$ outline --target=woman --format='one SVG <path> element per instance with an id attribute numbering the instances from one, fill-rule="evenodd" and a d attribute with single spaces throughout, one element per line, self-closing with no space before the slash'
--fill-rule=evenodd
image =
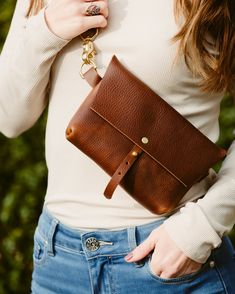
<path id="1" fill-rule="evenodd" d="M 53 0 L 49 2 L 21 0 L 17 2 L 10 30 L 1 54 L 0 93 L 0 131 L 8 137 L 16 137 L 34 124 L 49 102 L 49 108 L 46 135 L 46 158 L 49 172 L 47 191 L 43 209 L 34 237 L 32 293 L 140 293 L 209 293 L 235 293 L 235 252 L 226 234 L 235 223 L 235 141 L 231 145 L 218 175 L 211 168 L 209 175 L 189 189 L 173 213 L 154 215 L 132 199 L 122 188 L 118 187 L 112 200 L 105 199 L 102 194 L 109 177 L 102 169 L 65 139 L 65 130 L 70 119 L 90 90 L 89 86 L 79 75 L 81 63 L 82 41 L 79 35 L 91 28 L 100 27 L 100 32 L 95 41 L 97 52 L 96 61 L 99 74 L 103 75 L 112 55 L 116 54 L 128 68 L 214 142 L 218 139 L 219 132 L 218 121 L 221 100 L 226 90 L 232 89 L 235 74 L 234 59 L 235 35 L 234 28 L 233 1 L 185 0 L 149 1 L 101 0 L 91 2 L 84 0 Z"/>

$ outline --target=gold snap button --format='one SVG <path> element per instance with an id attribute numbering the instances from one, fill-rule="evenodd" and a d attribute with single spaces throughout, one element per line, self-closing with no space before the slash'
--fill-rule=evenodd
<path id="1" fill-rule="evenodd" d="M 135 157 L 139 154 L 135 151 L 133 151 L 132 154 L 132 156 L 136 156 Z"/>
<path id="2" fill-rule="evenodd" d="M 214 261 L 210 261 L 210 266 L 212 269 L 215 265 L 215 262 Z"/>
<path id="3" fill-rule="evenodd" d="M 142 143 L 147 144 L 149 141 L 147 137 L 142 137 L 142 140 L 141 138 Z"/>

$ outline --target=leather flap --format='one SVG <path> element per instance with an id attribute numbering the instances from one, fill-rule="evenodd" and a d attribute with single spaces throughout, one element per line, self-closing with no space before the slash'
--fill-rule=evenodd
<path id="1" fill-rule="evenodd" d="M 218 147 L 182 116 L 178 112 L 121 64 L 114 54 L 101 82 L 95 99 L 90 108 L 104 119 L 124 136 L 140 147 L 150 156 L 181 182 L 185 186 L 191 185 L 203 176 L 207 174 L 209 168 L 226 155 L 224 150 Z"/>

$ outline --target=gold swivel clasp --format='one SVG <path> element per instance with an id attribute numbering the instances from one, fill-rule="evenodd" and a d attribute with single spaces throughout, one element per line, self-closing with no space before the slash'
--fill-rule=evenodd
<path id="1" fill-rule="evenodd" d="M 80 73 L 81 76 L 84 80 L 83 69 L 84 65 L 92 65 L 96 71 L 97 69 L 97 67 L 95 61 L 95 56 L 97 53 L 95 49 L 94 44 L 93 42 L 98 33 L 98 29 L 97 28 L 93 34 L 94 35 L 83 37 L 81 34 L 80 37 L 82 38 L 83 42 L 82 49 L 83 47 L 82 60 L 83 62 L 81 66 Z"/>

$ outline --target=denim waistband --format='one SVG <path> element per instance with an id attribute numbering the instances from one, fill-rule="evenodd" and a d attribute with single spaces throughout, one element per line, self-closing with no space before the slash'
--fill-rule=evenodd
<path id="1" fill-rule="evenodd" d="M 126 254 L 132 250 L 148 237 L 152 230 L 158 227 L 168 217 L 163 217 L 152 222 L 146 224 L 129 227 L 119 230 L 105 229 L 90 231 L 86 231 L 84 230 L 71 228 L 62 223 L 48 211 L 47 207 L 44 207 L 39 219 L 36 231 L 38 232 L 48 245 L 48 255 L 54 255 L 54 246 L 59 246 L 65 249 L 81 254 L 85 254 L 87 259 L 96 257 L 98 255 L 113 255 Z M 99 245 L 97 249 L 92 247 L 91 243 L 95 244 L 94 241 L 98 241 Z"/>

